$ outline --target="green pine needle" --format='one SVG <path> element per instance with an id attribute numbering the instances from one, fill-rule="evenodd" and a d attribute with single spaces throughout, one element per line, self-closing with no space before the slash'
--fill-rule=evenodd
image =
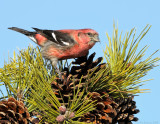
<path id="1" fill-rule="evenodd" d="M 138 50 L 139 43 L 147 33 L 151 27 L 148 24 L 136 38 L 136 31 L 134 28 L 129 32 L 126 33 L 122 39 L 122 31 L 119 36 L 118 31 L 114 24 L 114 30 L 111 38 L 107 33 L 107 37 L 109 42 L 104 51 L 104 61 L 106 61 L 106 65 L 101 68 L 98 72 L 93 71 L 92 73 L 88 73 L 88 80 L 86 80 L 86 85 L 81 89 L 74 87 L 74 91 L 73 98 L 69 98 L 69 107 L 66 109 L 75 113 L 75 117 L 71 119 L 65 120 L 64 124 L 65 123 L 79 123 L 72 120 L 75 118 L 79 118 L 88 112 L 95 109 L 95 101 L 91 101 L 87 96 L 89 92 L 102 91 L 109 93 L 113 97 L 124 97 L 132 94 L 143 93 L 148 91 L 148 89 L 139 89 L 144 84 L 142 78 L 152 69 L 158 65 L 155 65 L 160 59 L 159 57 L 153 58 L 153 57 L 158 50 L 156 51 L 147 58 L 143 60 L 145 53 L 149 46 L 144 46 L 142 49 Z M 13 58 L 10 58 L 8 63 L 5 63 L 3 68 L 0 68 L 0 87 L 5 87 L 7 95 L 0 89 L 0 94 L 3 96 L 0 99 L 9 97 L 11 96 L 19 100 L 24 101 L 30 112 L 34 111 L 38 111 L 42 115 L 43 121 L 53 123 L 57 123 L 56 118 L 60 113 L 58 108 L 62 105 L 61 104 L 55 94 L 51 86 L 52 81 L 54 81 L 57 76 L 54 71 L 51 64 L 48 64 L 48 60 L 43 59 L 43 58 L 38 47 L 36 49 L 30 46 L 24 50 L 20 50 L 20 54 L 16 55 L 14 51 Z M 71 67 L 71 62 L 69 65 L 67 61 L 60 61 L 59 64 L 60 70 L 66 66 L 70 69 Z M 81 80 L 78 84 L 81 85 Z M 95 66 L 95 70 L 97 69 Z"/>
<path id="2" fill-rule="evenodd" d="M 120 35 L 118 35 L 118 28 L 115 28 L 115 24 L 113 34 L 111 39 L 107 32 L 107 37 L 109 42 L 108 46 L 106 43 L 106 47 L 104 51 L 104 58 L 107 62 L 105 70 L 104 68 L 95 75 L 91 80 L 91 86 L 90 84 L 91 91 L 96 91 L 103 90 L 108 92 L 116 97 L 122 96 L 123 97 L 127 95 L 141 93 L 145 91 L 145 89 L 140 89 L 140 87 L 144 81 L 142 80 L 141 80 L 147 73 L 150 70 L 154 67 L 156 67 L 155 63 L 159 61 L 160 59 L 159 57 L 152 59 L 153 55 L 159 50 L 156 51 L 146 59 L 142 60 L 142 57 L 144 57 L 145 53 L 148 48 L 148 46 L 144 46 L 140 51 L 138 51 L 138 47 L 140 42 L 147 33 L 151 27 L 151 26 L 147 25 L 138 36 L 136 39 L 136 31 L 134 28 L 129 32 L 127 32 L 124 36 L 124 38 L 122 38 L 122 31 Z"/>

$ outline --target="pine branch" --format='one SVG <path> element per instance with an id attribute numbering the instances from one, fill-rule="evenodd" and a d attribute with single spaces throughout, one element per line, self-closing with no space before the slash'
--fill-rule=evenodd
<path id="1" fill-rule="evenodd" d="M 146 59 L 142 61 L 142 57 L 144 57 L 145 53 L 148 48 L 148 46 L 144 46 L 138 53 L 138 47 L 140 42 L 147 33 L 151 27 L 151 26 L 147 25 L 138 36 L 139 37 L 135 38 L 136 34 L 136 30 L 134 28 L 129 32 L 127 32 L 124 36 L 124 38 L 122 38 L 122 32 L 119 37 L 118 32 L 118 28 L 115 28 L 115 24 L 113 34 L 111 39 L 107 33 L 108 42 L 109 40 L 109 45 L 106 44 L 106 47 L 104 51 L 104 58 L 106 61 L 106 69 L 103 69 L 96 74 L 91 80 L 91 87 L 92 91 L 96 91 L 103 90 L 107 91 L 110 93 L 115 94 L 115 97 L 118 97 L 117 93 L 121 95 L 123 97 L 130 94 L 134 94 L 144 92 L 145 89 L 140 89 L 140 86 L 144 84 L 141 83 L 145 81 L 141 80 L 147 73 L 149 71 L 155 67 L 156 67 L 155 63 L 159 61 L 160 59 L 159 57 L 154 58 L 152 59 L 153 55 L 158 52 L 158 50 Z"/>

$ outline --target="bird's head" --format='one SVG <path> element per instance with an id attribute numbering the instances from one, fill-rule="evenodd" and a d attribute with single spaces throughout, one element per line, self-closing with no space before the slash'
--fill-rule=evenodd
<path id="1" fill-rule="evenodd" d="M 94 45 L 95 43 L 101 41 L 99 39 L 99 35 L 98 34 L 95 30 L 91 29 L 82 29 L 78 30 L 78 38 L 84 43 L 88 43 L 90 45 Z"/>

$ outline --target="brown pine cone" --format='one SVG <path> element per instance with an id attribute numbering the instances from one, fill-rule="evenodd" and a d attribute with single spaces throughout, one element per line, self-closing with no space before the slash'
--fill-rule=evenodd
<path id="1" fill-rule="evenodd" d="M 3 124 L 28 124 L 28 120 L 30 116 L 30 115 L 27 109 L 22 101 L 19 101 L 12 97 L 11 96 L 8 100 L 4 100 L 0 101 L 0 123 Z"/>

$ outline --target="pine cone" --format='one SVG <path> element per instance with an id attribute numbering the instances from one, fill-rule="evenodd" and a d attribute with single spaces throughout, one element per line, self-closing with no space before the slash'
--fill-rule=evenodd
<path id="1" fill-rule="evenodd" d="M 127 97 L 129 98 L 119 98 L 115 99 L 115 101 L 117 104 L 117 106 L 114 106 L 115 109 L 117 113 L 117 115 L 113 120 L 114 123 L 119 122 L 117 123 L 124 124 L 129 123 L 131 124 L 133 120 L 134 121 L 138 121 L 138 119 L 136 116 L 135 118 L 133 114 L 137 114 L 139 111 L 140 110 L 136 109 L 136 102 L 134 101 L 133 100 L 134 97 L 132 96 Z"/>
<path id="2" fill-rule="evenodd" d="M 74 91 L 75 90 L 79 88 L 79 89 L 83 89 L 87 84 L 86 85 L 88 78 L 88 73 L 92 73 L 94 70 L 94 74 L 95 73 L 99 70 L 105 66 L 105 64 L 98 64 L 102 61 L 102 57 L 100 57 L 94 61 L 93 60 L 95 53 L 94 53 L 87 57 L 88 55 L 75 59 L 75 62 L 72 63 L 76 65 L 73 65 L 70 70 L 66 66 L 63 70 L 62 75 L 63 81 L 59 80 L 53 81 L 51 85 L 52 85 L 53 90 L 61 103 L 63 103 L 62 105 L 65 105 L 67 108 L 68 102 L 69 96 L 72 100 L 73 97 Z M 80 80 L 82 82 L 79 84 Z M 62 99 L 63 97 L 63 101 Z M 64 99 L 64 103 L 63 102 Z"/>
<path id="3" fill-rule="evenodd" d="M 116 117 L 117 113 L 115 109 L 112 106 L 113 103 L 114 105 L 114 101 L 110 98 L 108 94 L 103 92 L 104 93 L 99 94 L 101 93 L 96 92 L 93 92 L 89 93 L 88 97 L 92 97 L 91 98 L 94 102 L 96 99 L 95 105 L 96 103 L 96 109 L 90 112 L 89 112 L 82 117 L 81 116 L 80 121 L 85 122 L 91 123 L 91 122 L 95 124 L 111 124 L 112 122 L 112 118 Z"/>
<path id="4" fill-rule="evenodd" d="M 75 77 L 79 79 L 83 76 L 84 77 L 88 76 L 88 73 L 90 73 L 94 71 L 94 73 L 95 73 L 101 69 L 101 68 L 105 66 L 105 63 L 99 64 L 102 60 L 104 58 L 100 57 L 94 61 L 93 60 L 94 56 L 95 57 L 95 52 L 93 53 L 88 57 L 87 57 L 88 55 L 81 57 L 80 57 L 74 60 L 76 61 L 71 63 L 76 64 L 78 65 L 76 66 L 77 65 L 73 66 L 72 67 L 70 73 Z"/>
<path id="5" fill-rule="evenodd" d="M 122 124 L 132 124 L 132 121 L 139 121 L 137 120 L 139 119 L 132 114 L 136 114 L 140 111 L 137 109 L 136 110 L 135 101 L 133 101 L 133 97 L 129 97 L 124 99 L 125 98 L 120 98 L 114 99 L 110 97 L 109 96 L 108 94 L 104 92 L 100 94 L 101 93 L 93 92 L 91 94 L 90 92 L 88 97 L 90 97 L 94 102 L 96 99 L 96 109 L 93 111 L 87 113 L 82 117 L 79 119 L 80 121 L 85 122 L 97 124 L 117 124 L 115 123 Z"/>
<path id="6" fill-rule="evenodd" d="M 12 97 L 11 96 L 8 100 L 4 100 L 0 101 L 0 123 L 3 124 L 28 124 L 28 120 L 30 116 L 30 115 L 27 109 L 23 103 L 22 101 L 18 101 Z"/>

